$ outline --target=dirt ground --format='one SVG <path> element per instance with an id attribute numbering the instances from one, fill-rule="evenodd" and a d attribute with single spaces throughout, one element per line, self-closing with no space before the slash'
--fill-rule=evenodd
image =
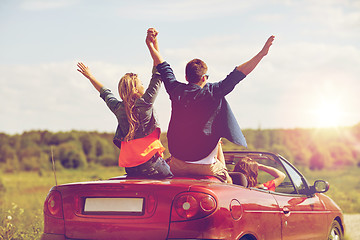
<path id="1" fill-rule="evenodd" d="M 344 217 L 345 224 L 346 230 L 346 236 L 347 236 L 349 240 L 359 240 L 360 238 L 360 214 L 345 214 Z"/>

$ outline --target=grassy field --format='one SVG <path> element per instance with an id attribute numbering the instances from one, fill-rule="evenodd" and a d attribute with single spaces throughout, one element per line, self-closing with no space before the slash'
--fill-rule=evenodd
<path id="1" fill-rule="evenodd" d="M 328 181 L 330 185 L 330 188 L 326 195 L 332 198 L 341 208 L 345 213 L 360 213 L 360 167 L 353 167 L 351 168 L 347 168 L 334 170 L 312 171 L 305 169 L 299 169 L 306 177 L 310 184 L 313 184 L 315 180 L 320 179 Z"/>
<path id="2" fill-rule="evenodd" d="M 18 172 L 20 173 L 2 174 L 0 178 L 4 189 L 0 193 L 0 239 L 39 239 L 43 230 L 43 204 L 47 194 L 51 187 L 55 185 L 55 180 L 53 172 Z M 124 174 L 119 168 L 109 168 L 97 167 L 84 170 L 64 170 L 56 172 L 58 184 L 81 181 L 105 179 Z"/>
<path id="3" fill-rule="evenodd" d="M 43 203 L 49 190 L 55 183 L 53 172 L 19 172 L 17 173 L 8 173 L 0 175 L 0 239 L 39 239 L 43 230 Z M 310 183 L 317 179 L 322 179 L 326 180 L 330 183 L 331 187 L 327 195 L 334 199 L 339 205 L 345 213 L 360 213 L 360 168 L 352 168 L 333 171 L 322 171 L 314 172 L 303 169 L 301 170 L 308 179 Z M 57 178 L 58 184 L 73 182 L 103 179 L 107 179 L 111 177 L 122 175 L 124 173 L 118 168 L 94 167 L 82 170 L 63 170 L 57 172 Z"/>

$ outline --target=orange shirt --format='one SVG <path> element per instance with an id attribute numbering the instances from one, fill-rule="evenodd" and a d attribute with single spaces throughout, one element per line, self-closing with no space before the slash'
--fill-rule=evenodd
<path id="1" fill-rule="evenodd" d="M 264 186 L 265 187 L 269 190 L 271 191 L 275 191 L 276 187 L 275 186 L 275 181 L 273 180 L 271 180 L 263 184 Z"/>
<path id="2" fill-rule="evenodd" d="M 119 167 L 133 167 L 137 166 L 146 162 L 154 155 L 158 152 L 162 157 L 162 154 L 165 150 L 159 139 L 160 135 L 160 130 L 161 129 L 157 128 L 149 135 L 143 138 L 138 139 L 134 139 L 127 142 L 123 141 L 121 143 L 121 148 L 119 158 Z"/>

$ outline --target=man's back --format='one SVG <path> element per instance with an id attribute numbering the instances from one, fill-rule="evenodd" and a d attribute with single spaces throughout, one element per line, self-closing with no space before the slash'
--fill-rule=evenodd
<path id="1" fill-rule="evenodd" d="M 207 83 L 202 87 L 192 83 L 186 84 L 176 81 L 171 69 L 170 65 L 165 62 L 157 66 L 172 103 L 172 112 L 168 130 L 168 140 L 170 153 L 176 158 L 189 161 L 196 161 L 205 158 L 216 146 L 221 137 L 229 138 L 235 142 L 246 146 L 245 140 L 229 107 L 224 97 L 228 93 L 246 76 L 242 73 L 235 70 L 222 81 L 215 83 Z M 228 132 L 232 132 L 230 137 Z M 231 120 L 229 123 L 229 115 Z M 235 140 L 231 138 L 235 136 Z"/>

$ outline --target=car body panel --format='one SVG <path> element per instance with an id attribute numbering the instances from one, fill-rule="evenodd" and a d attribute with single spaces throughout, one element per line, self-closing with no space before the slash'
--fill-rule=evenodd
<path id="1" fill-rule="evenodd" d="M 173 198 L 177 193 L 188 189 L 189 184 L 178 184 L 174 181 L 138 180 L 112 180 L 114 181 L 97 182 L 81 184 L 81 183 L 64 186 L 57 189 L 62 192 L 64 205 L 65 228 L 66 236 L 70 238 L 87 239 L 96 239 L 100 238 L 107 239 L 115 239 L 119 238 L 118 233 L 121 232 L 123 236 L 121 239 L 126 239 L 125 236 L 135 236 L 128 239 L 142 239 L 150 235 L 147 231 L 151 231 L 151 235 L 156 239 L 165 239 L 168 233 L 171 205 L 165 203 L 172 202 Z M 137 216 L 128 215 L 106 214 L 86 214 L 82 211 L 84 204 L 84 198 L 89 197 L 105 197 L 109 198 L 122 197 L 133 198 L 131 197 L 144 198 L 145 203 L 149 198 L 150 195 L 156 197 L 156 211 L 148 212 L 146 208 L 143 215 Z M 145 190 L 143 186 L 147 186 Z"/>
<path id="2" fill-rule="evenodd" d="M 127 178 L 123 176 L 104 181 L 95 181 L 65 184 L 53 187 L 50 191 L 44 205 L 44 229 L 43 240 L 52 239 L 130 239 L 134 240 L 147 239 L 217 239 L 238 240 L 244 236 L 250 236 L 254 239 L 278 240 L 283 239 L 326 239 L 334 220 L 338 221 L 344 233 L 342 210 L 326 195 L 318 193 L 312 193 L 305 179 L 296 169 L 280 156 L 264 152 L 232 152 L 229 154 L 238 155 L 249 154 L 253 156 L 258 155 L 260 159 L 269 159 L 285 166 L 284 171 L 288 172 L 288 181 L 284 188 L 288 193 L 276 192 L 232 184 L 223 183 L 213 177 L 199 176 L 177 177 L 161 180 L 137 179 Z M 202 215 L 195 215 L 187 219 L 180 217 L 176 203 L 181 196 L 196 196 L 208 196 L 214 203 L 210 210 Z M 125 202 L 129 204 L 133 198 L 142 204 L 133 205 L 135 210 L 131 207 L 103 206 L 109 199 L 113 202 Z M 49 200 L 53 191 L 61 195 L 61 201 L 53 202 Z M 95 207 L 89 212 L 84 211 L 85 207 L 89 202 L 95 202 Z M 60 205 L 61 212 L 56 212 L 56 203 Z M 54 206 L 55 215 L 49 209 Z M 185 205 L 179 206 L 185 209 L 188 199 Z M 294 187 L 286 190 L 293 183 Z M 202 206 L 201 200 L 198 206 Z"/>
<path id="3" fill-rule="evenodd" d="M 251 233 L 259 236 L 259 239 L 281 239 L 281 230 L 278 226 L 281 224 L 280 215 L 280 211 L 274 198 L 270 195 L 254 189 L 250 189 L 235 185 L 219 183 L 221 184 L 211 184 L 211 190 L 223 197 L 218 200 L 218 207 L 217 212 L 207 218 L 190 221 L 178 222 L 171 222 L 169 234 L 169 238 L 183 238 L 185 239 L 195 237 L 201 239 L 237 239 L 246 233 Z M 189 191 L 210 191 L 198 186 L 193 186 Z M 239 203 L 240 207 L 232 208 L 234 200 Z M 273 229 L 273 231 L 268 231 L 265 229 Z M 235 218 L 233 216 L 241 216 Z M 238 230 L 245 229 L 242 231 Z"/>
<path id="4" fill-rule="evenodd" d="M 321 202 L 318 196 L 316 195 L 312 197 L 301 196 L 291 197 L 293 196 L 275 195 L 274 196 L 279 205 L 279 206 L 282 211 L 281 217 L 282 217 L 281 223 L 282 227 L 283 237 L 285 239 L 299 239 L 298 236 L 302 235 L 302 239 L 326 239 L 326 232 L 327 226 L 323 223 L 327 221 L 327 215 L 329 212 Z"/>

